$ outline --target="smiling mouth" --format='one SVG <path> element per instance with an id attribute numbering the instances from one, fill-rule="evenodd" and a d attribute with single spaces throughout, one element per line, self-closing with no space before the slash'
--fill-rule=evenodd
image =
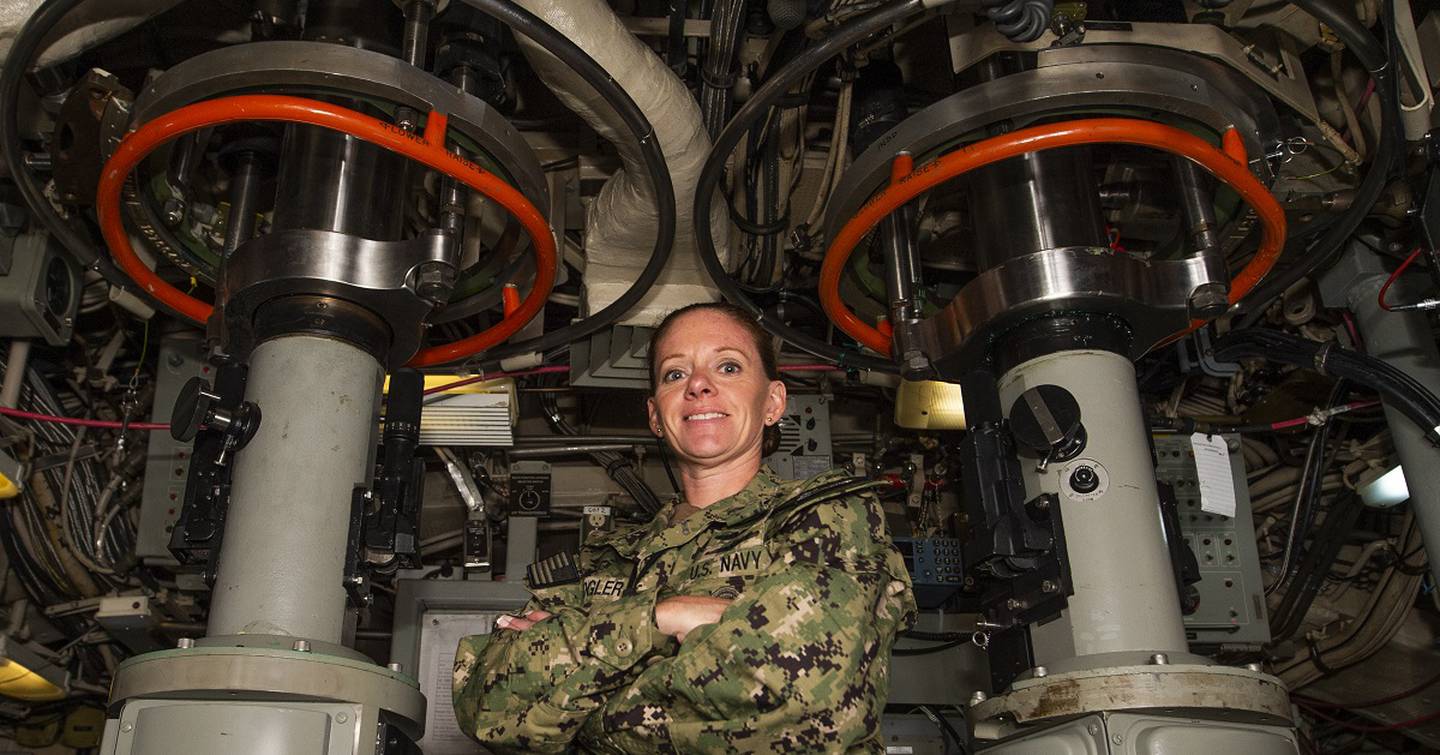
<path id="1" fill-rule="evenodd" d="M 718 419 L 730 416 L 729 415 L 721 412 L 707 412 L 688 415 L 683 419 L 686 421 L 700 421 Z"/>

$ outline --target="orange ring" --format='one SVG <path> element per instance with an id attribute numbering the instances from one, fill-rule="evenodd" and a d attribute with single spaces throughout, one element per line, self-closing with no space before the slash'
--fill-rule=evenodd
<path id="1" fill-rule="evenodd" d="M 819 292 L 822 305 L 835 325 L 868 348 L 885 355 L 891 352 L 891 338 L 854 315 L 839 296 L 839 279 L 856 245 L 885 217 L 921 193 L 976 168 L 1032 152 L 1093 143 L 1121 143 L 1154 148 L 1189 158 L 1236 191 L 1255 211 L 1263 226 L 1262 240 L 1255 256 L 1233 279 L 1228 296 L 1232 305 L 1252 289 L 1273 267 L 1282 250 L 1286 233 L 1285 212 L 1263 184 L 1250 173 L 1242 142 L 1233 127 L 1223 136 L 1224 151 L 1183 130 L 1148 121 L 1120 118 L 1101 118 L 1039 125 L 966 145 L 904 175 L 867 201 L 831 242 L 822 265 Z M 1184 333 L 1203 324 L 1197 320 Z"/>
<path id="2" fill-rule="evenodd" d="M 464 358 L 504 342 L 541 311 L 553 285 L 556 273 L 556 246 L 546 217 L 519 191 L 471 162 L 445 149 L 446 115 L 430 112 L 423 137 L 392 124 L 336 105 L 303 98 L 272 95 L 240 95 L 194 103 L 156 118 L 127 135 L 104 167 L 98 187 L 96 211 L 106 243 L 119 266 L 147 293 L 192 321 L 204 325 L 214 307 L 187 295 L 162 279 L 140 259 L 131 245 L 120 211 L 121 189 L 130 171 L 154 149 L 175 137 L 209 126 L 244 121 L 279 121 L 309 124 L 345 133 L 402 155 L 460 181 L 505 208 L 525 227 L 535 249 L 536 280 L 525 300 L 493 327 L 464 339 L 423 349 L 408 363 L 419 368 Z"/>

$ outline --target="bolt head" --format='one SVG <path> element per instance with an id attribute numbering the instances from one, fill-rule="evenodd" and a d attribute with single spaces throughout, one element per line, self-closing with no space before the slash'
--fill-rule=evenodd
<path id="1" fill-rule="evenodd" d="M 988 700 L 988 696 L 984 691 L 976 690 L 970 698 L 969 702 L 971 706 L 978 705 Z"/>
<path id="2" fill-rule="evenodd" d="M 387 668 L 391 671 L 399 673 L 403 672 L 404 668 L 403 664 L 398 662 L 392 662 L 387 664 Z"/>
<path id="3" fill-rule="evenodd" d="M 195 647 L 195 642 L 194 638 L 184 637 L 178 639 L 176 646 L 180 649 L 190 649 Z"/>
<path id="4" fill-rule="evenodd" d="M 1164 653 L 1157 653 L 1152 655 L 1150 660 L 1153 665 L 1167 665 L 1169 662 L 1168 655 Z"/>
<path id="5" fill-rule="evenodd" d="M 306 640 L 301 639 L 293 641 L 292 650 L 299 652 L 310 652 L 311 648 L 310 643 Z"/>
<path id="6" fill-rule="evenodd" d="M 1229 309 L 1228 294 L 1228 285 L 1217 282 L 1201 284 L 1193 290 L 1188 303 L 1191 315 L 1198 319 L 1211 319 L 1224 314 Z"/>
<path id="7" fill-rule="evenodd" d="M 1244 667 L 1249 671 L 1258 673 L 1263 671 L 1263 666 L 1259 663 L 1249 663 Z"/>
<path id="8" fill-rule="evenodd" d="M 1043 678 L 1048 676 L 1048 668 L 1040 664 L 1033 669 L 1033 676 L 1036 678 Z"/>
<path id="9" fill-rule="evenodd" d="M 1058 590 L 1058 586 L 1053 580 L 1043 580 L 1041 584 L 1041 591 L 1047 593 L 1053 593 Z"/>
<path id="10" fill-rule="evenodd" d="M 454 267 L 444 263 L 434 261 L 421 264 L 416 270 L 413 286 L 414 293 L 421 298 L 438 305 L 447 302 L 455 282 L 456 274 Z"/>
<path id="11" fill-rule="evenodd" d="M 1025 606 L 1025 602 L 1015 598 L 1011 598 L 1006 601 L 1006 607 L 1010 610 L 1022 610 Z"/>

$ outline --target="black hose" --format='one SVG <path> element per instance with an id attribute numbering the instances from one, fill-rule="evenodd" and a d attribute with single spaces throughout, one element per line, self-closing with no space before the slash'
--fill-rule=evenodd
<path id="1" fill-rule="evenodd" d="M 656 281 L 669 258 L 673 246 L 676 226 L 676 213 L 673 184 L 661 149 L 648 118 L 623 88 L 584 50 L 538 17 L 508 0 L 461 0 L 469 5 L 531 39 L 570 67 L 590 85 L 622 119 L 639 146 L 655 197 L 659 218 L 656 240 L 649 260 L 633 284 L 617 299 L 599 311 L 578 321 L 528 340 L 511 343 L 486 353 L 484 357 L 486 364 L 529 352 L 544 352 L 559 346 L 579 341 L 610 326 L 638 303 Z"/>
<path id="2" fill-rule="evenodd" d="M 1236 328 L 1248 327 L 1260 319 L 1270 303 L 1299 281 L 1334 262 L 1345 247 L 1346 243 L 1377 202 L 1389 180 L 1394 164 L 1403 157 L 1404 140 L 1399 130 L 1399 103 L 1396 83 L 1386 50 L 1355 17 L 1331 0 L 1292 0 L 1292 3 L 1335 31 L 1337 35 L 1371 73 L 1380 105 L 1379 144 L 1370 168 L 1357 190 L 1353 204 L 1335 223 L 1325 228 L 1324 234 L 1313 246 L 1304 259 L 1253 289 L 1238 305 L 1243 315 L 1236 322 Z M 1393 24 L 1393 0 L 1387 0 L 1387 22 Z"/>
<path id="3" fill-rule="evenodd" d="M 750 312 L 768 332 L 810 353 L 843 366 L 894 373 L 899 369 L 888 359 L 865 355 L 854 349 L 839 348 L 800 331 L 770 316 L 750 298 L 721 263 L 714 241 L 708 208 L 721 183 L 727 162 L 741 139 L 795 83 L 851 45 L 886 27 L 900 22 L 926 8 L 923 0 L 902 0 L 846 22 L 818 44 L 803 51 L 779 70 L 747 101 L 717 138 L 697 181 L 694 220 L 698 254 L 711 278 L 727 299 Z"/>
<path id="4" fill-rule="evenodd" d="M 55 211 L 25 164 L 19 126 L 21 86 L 26 72 L 40 50 L 40 45 L 58 22 L 82 4 L 85 0 L 47 0 L 33 13 L 14 40 L 0 75 L 0 147 L 9 173 L 30 209 L 50 234 L 85 267 L 97 270 L 112 282 L 124 280 L 107 255 L 100 254 L 94 236 L 76 220 L 66 220 Z"/>
<path id="5" fill-rule="evenodd" d="M 1250 328 L 1231 332 L 1217 342 L 1214 351 L 1216 358 L 1222 361 L 1232 361 L 1243 358 L 1263 359 L 1314 370 L 1373 388 L 1381 393 L 1386 402 L 1402 413 L 1415 424 L 1432 444 L 1440 446 L 1440 399 L 1402 371 L 1374 357 L 1340 347 L 1335 342 L 1321 343 L 1271 330 Z"/>

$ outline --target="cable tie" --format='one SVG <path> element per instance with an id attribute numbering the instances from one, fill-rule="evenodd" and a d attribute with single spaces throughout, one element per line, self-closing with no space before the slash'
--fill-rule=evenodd
<path id="1" fill-rule="evenodd" d="M 701 72 L 701 78 L 704 83 L 712 88 L 725 90 L 732 88 L 738 77 L 737 71 L 732 69 L 722 77 L 713 75 L 702 67 Z"/>
<path id="2" fill-rule="evenodd" d="M 1327 375 L 1326 365 L 1331 352 L 1337 343 L 1333 341 L 1328 341 L 1320 346 L 1313 358 L 1315 370 L 1322 375 Z"/>

